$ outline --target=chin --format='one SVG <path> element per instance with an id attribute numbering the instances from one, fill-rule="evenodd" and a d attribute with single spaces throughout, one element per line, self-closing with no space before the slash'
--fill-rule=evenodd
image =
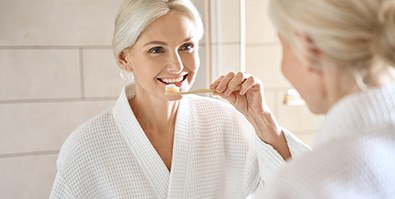
<path id="1" fill-rule="evenodd" d="M 319 115 L 326 114 L 328 110 L 324 105 L 320 104 L 313 106 L 315 105 L 310 105 L 308 102 L 307 105 L 310 111 L 314 114 Z"/>

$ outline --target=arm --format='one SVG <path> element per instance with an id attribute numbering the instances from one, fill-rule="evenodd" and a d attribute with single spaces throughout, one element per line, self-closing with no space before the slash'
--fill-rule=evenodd
<path id="1" fill-rule="evenodd" d="M 264 94 L 262 83 L 254 77 L 248 74 L 239 72 L 235 73 L 230 72 L 226 75 L 219 78 L 209 87 L 233 105 L 238 110 L 245 115 L 245 116 L 253 126 L 258 137 L 264 142 L 272 146 L 281 156 L 285 160 L 291 158 L 291 153 L 282 129 L 278 124 L 274 116 L 268 107 L 263 97 L 263 92 Z"/>

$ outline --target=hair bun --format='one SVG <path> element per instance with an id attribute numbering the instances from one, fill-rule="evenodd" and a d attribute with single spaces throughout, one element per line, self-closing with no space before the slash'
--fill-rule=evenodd
<path id="1" fill-rule="evenodd" d="M 386 62 L 391 65 L 395 67 L 395 0 L 386 0 L 381 7 L 378 13 L 378 18 L 380 22 L 380 27 L 378 38 L 378 48 L 379 54 L 384 60 Z"/>

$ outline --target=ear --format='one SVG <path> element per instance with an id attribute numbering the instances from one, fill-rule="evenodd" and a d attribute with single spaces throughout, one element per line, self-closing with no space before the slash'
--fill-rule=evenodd
<path id="1" fill-rule="evenodd" d="M 315 44 L 313 39 L 305 33 L 297 33 L 297 37 L 301 40 L 303 47 L 303 57 L 307 64 L 308 70 L 310 72 L 315 73 L 318 75 L 322 75 L 322 60 L 321 58 L 322 54 L 320 50 Z"/>
<path id="2" fill-rule="evenodd" d="M 132 72 L 133 70 L 133 69 L 129 60 L 128 59 L 127 55 L 124 50 L 120 52 L 118 56 L 119 63 L 121 63 L 123 70 L 127 71 L 128 72 Z"/>

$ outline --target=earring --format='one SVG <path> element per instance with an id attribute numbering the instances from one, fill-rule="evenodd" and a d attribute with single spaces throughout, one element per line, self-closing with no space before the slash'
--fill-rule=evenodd
<path id="1" fill-rule="evenodd" d="M 124 81 L 129 82 L 134 82 L 135 78 L 134 79 L 134 74 L 133 72 L 129 72 L 121 71 L 120 74 L 121 77 Z"/>

